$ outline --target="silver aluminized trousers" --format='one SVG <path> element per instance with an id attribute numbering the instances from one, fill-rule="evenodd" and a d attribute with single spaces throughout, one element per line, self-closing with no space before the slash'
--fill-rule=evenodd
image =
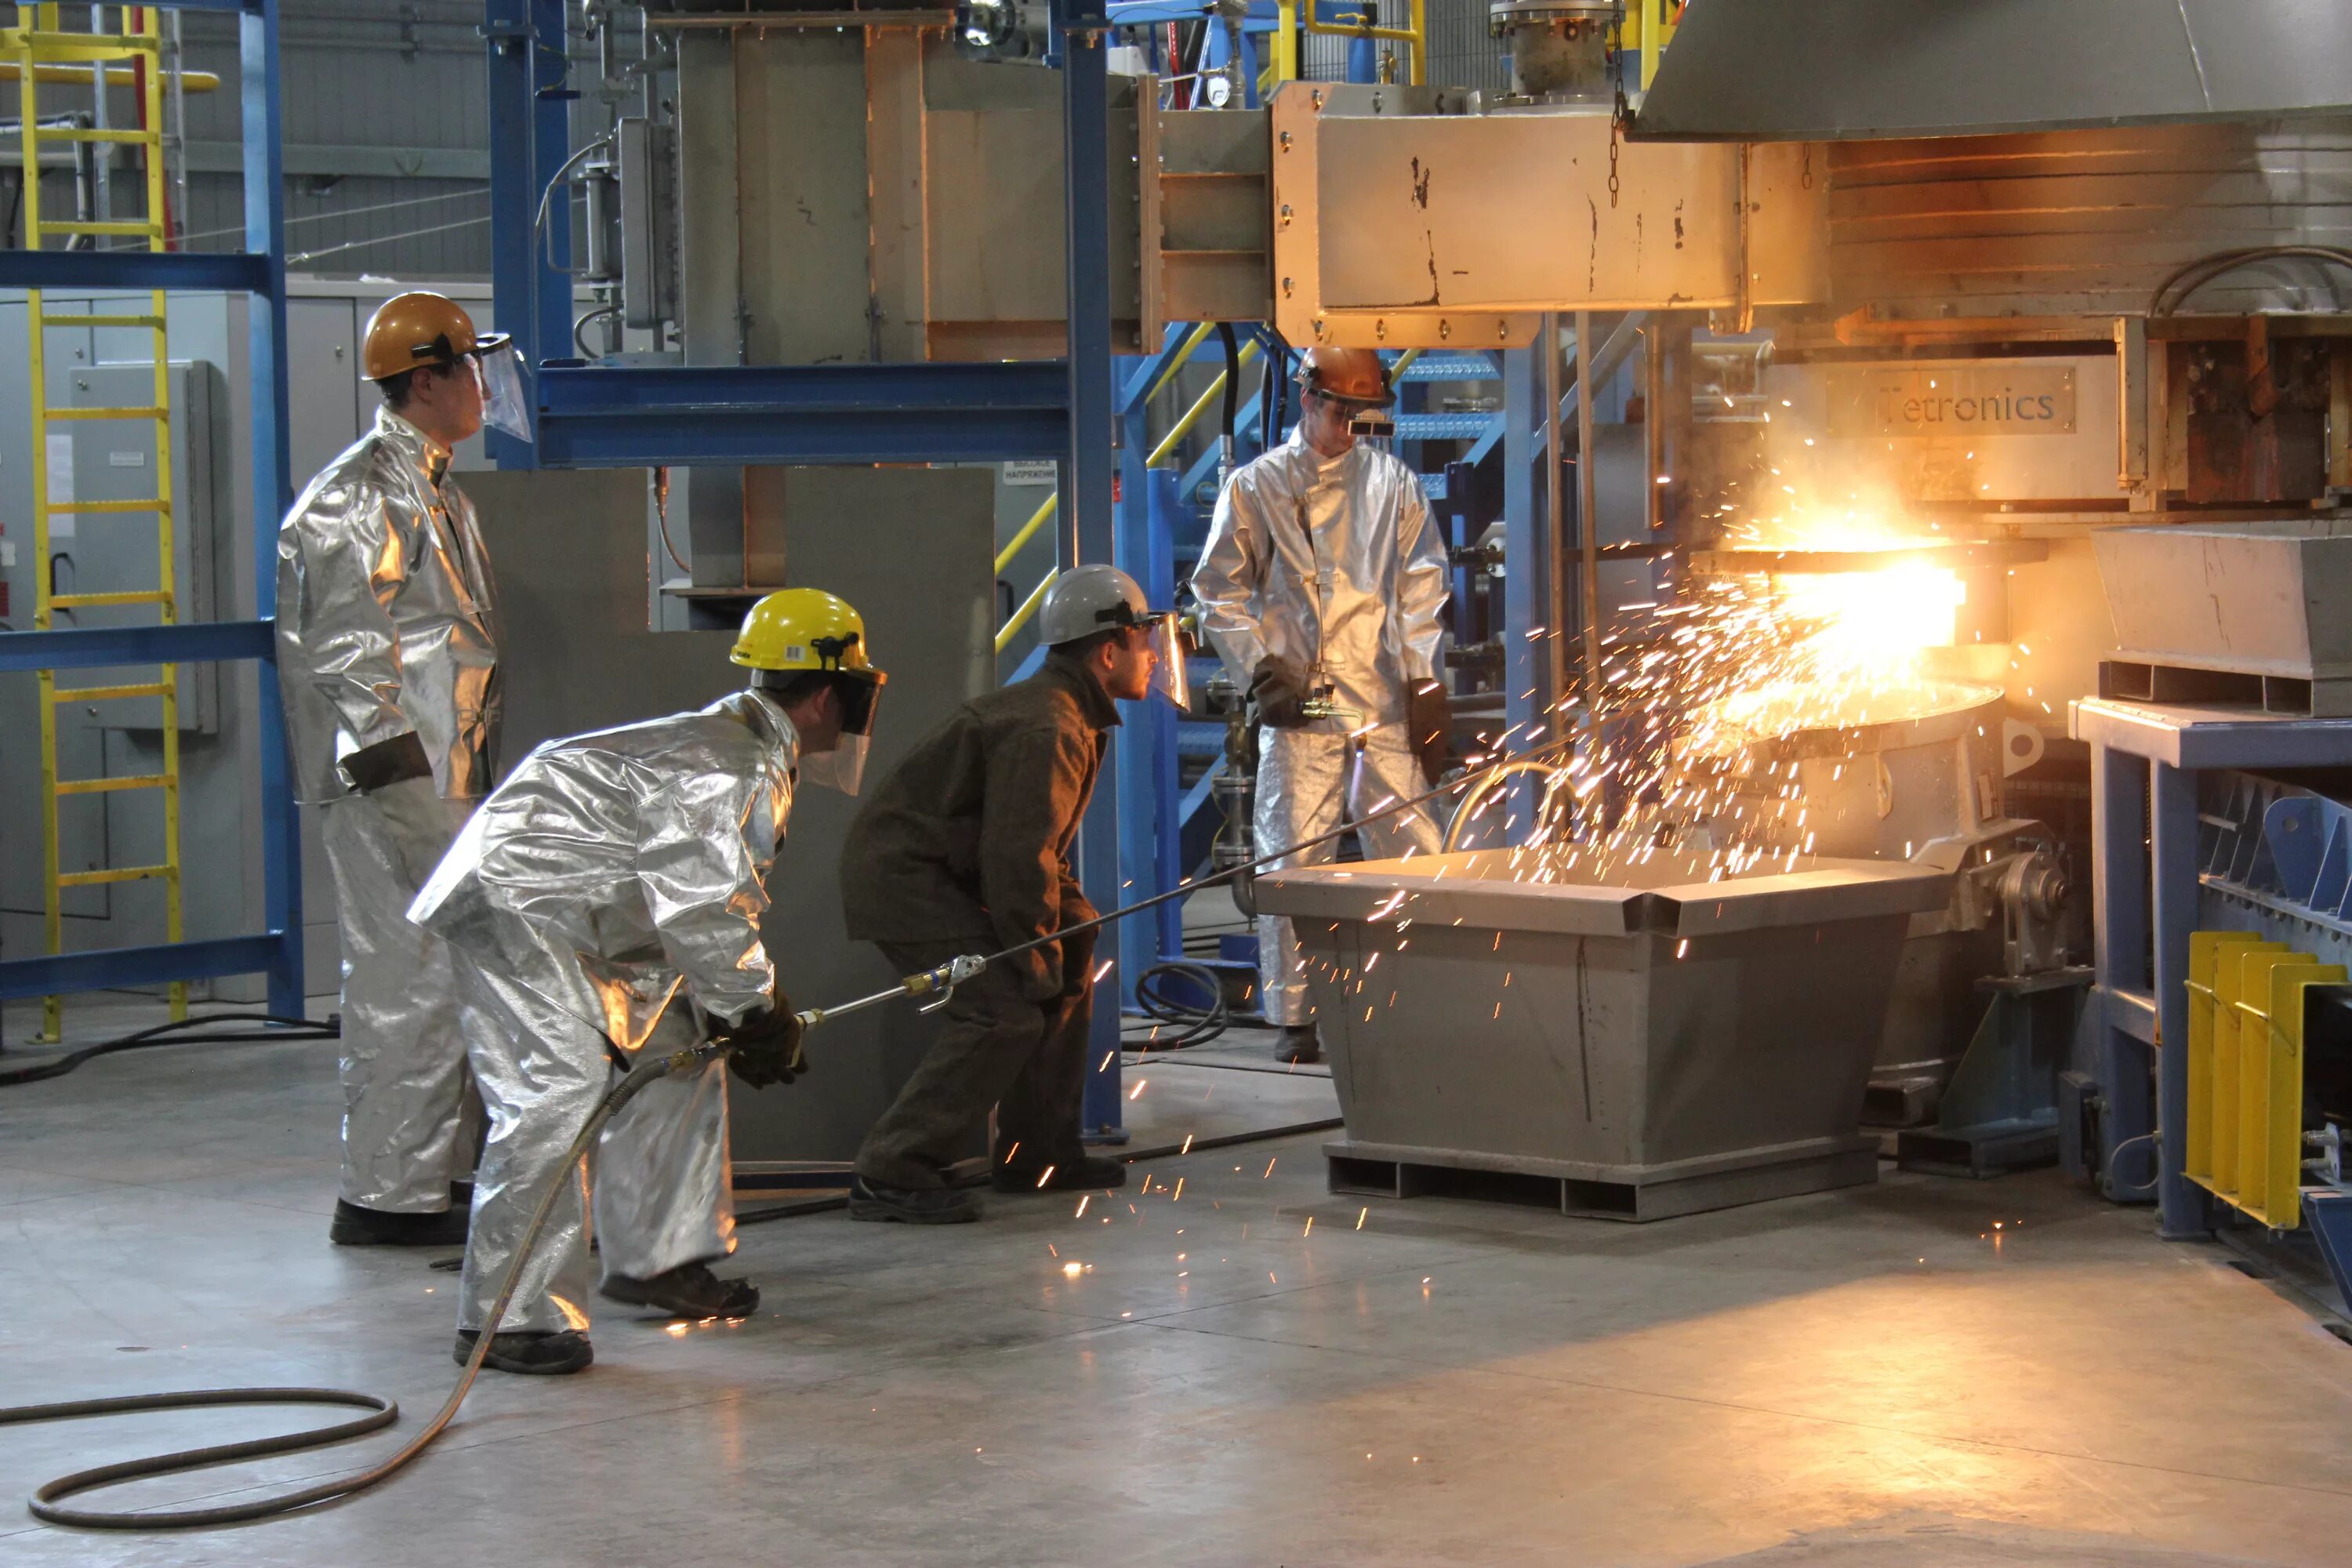
<path id="1" fill-rule="evenodd" d="M 526 1226 L 551 1183 L 564 1187 L 499 1330 L 552 1332 L 589 1327 L 591 1214 L 604 1275 L 646 1279 L 683 1264 L 725 1258 L 734 1248 L 725 1064 L 715 1060 L 697 1075 L 674 1076 L 647 1086 L 607 1125 L 590 1161 L 564 1167 L 563 1156 L 618 1075 L 604 1039 L 581 1020 L 597 1013 L 596 996 L 580 975 L 576 955 L 546 946 L 521 974 L 456 955 L 469 1021 L 469 1056 L 488 1118 L 488 1136 L 477 1171 L 471 1226 L 459 1296 L 458 1328 L 479 1330 L 516 1257 Z M 668 1051 L 699 1038 L 682 995 L 646 1035 L 640 1050 Z"/>
<path id="2" fill-rule="evenodd" d="M 450 1182 L 464 1172 L 471 1152 L 466 1134 L 467 1053 L 448 945 L 405 918 L 419 884 L 411 868 L 435 865 L 475 803 L 446 800 L 447 832 L 437 844 L 408 844 L 372 798 L 353 795 L 320 806 L 322 839 L 335 889 L 341 950 L 340 1073 L 344 1095 L 341 1195 L 346 1203 L 391 1213 L 439 1213 L 448 1207 Z"/>
<path id="3" fill-rule="evenodd" d="M 1423 775 L 1402 725 L 1383 725 L 1365 736 L 1362 752 L 1337 724 L 1288 730 L 1261 728 L 1254 829 L 1261 854 L 1323 835 L 1394 803 L 1427 792 Z M 1267 1023 L 1286 1026 L 1304 1026 L 1314 1019 L 1300 954 L 1289 918 L 1261 913 L 1256 921 L 1263 1005 Z M 1440 829 L 1423 807 L 1415 806 L 1360 826 L 1367 858 L 1393 858 L 1412 853 L 1434 854 L 1441 845 Z M 1260 870 L 1327 864 L 1336 858 L 1336 839 L 1272 861 Z"/>

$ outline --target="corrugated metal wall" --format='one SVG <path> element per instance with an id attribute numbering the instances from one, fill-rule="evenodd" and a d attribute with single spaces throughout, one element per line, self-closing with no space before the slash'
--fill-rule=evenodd
<path id="1" fill-rule="evenodd" d="M 287 184 L 288 243 L 297 268 L 321 273 L 454 278 L 487 276 L 489 265 L 485 61 L 479 0 L 286 0 L 281 31 L 284 133 L 290 165 Z M 187 67 L 219 76 L 219 89 L 186 97 L 190 150 L 187 211 L 179 216 L 190 249 L 242 248 L 242 181 L 234 169 L 240 142 L 236 21 L 228 16 L 183 13 Z M 38 95 L 43 118 L 90 109 L 89 90 L 50 86 Z M 44 211 L 69 215 L 75 197 L 70 175 L 50 168 L 41 180 Z M 116 175 L 118 217 L 137 212 L 141 203 L 136 162 L 127 158 Z M 138 103 L 127 87 L 111 92 L 108 110 L 116 124 L 134 123 Z M 0 207 L 8 219 L 7 244 L 21 243 L 13 174 Z M 0 114 L 18 109 L 13 75 L 0 86 Z"/>
<path id="2" fill-rule="evenodd" d="M 489 265 L 485 67 L 478 0 L 285 0 L 282 34 L 289 250 L 298 269 L 325 274 L 455 279 L 487 276 Z M 236 22 L 230 17 L 188 12 L 183 21 L 189 67 L 220 76 L 220 90 L 189 96 L 187 130 L 193 150 L 184 228 L 192 249 L 241 247 L 241 178 L 228 166 L 239 143 Z M 1445 86 L 1501 89 L 1507 79 L 1500 47 L 1487 35 L 1487 0 L 1429 0 L 1430 82 Z M 1347 39 L 1312 35 L 1306 41 L 1304 75 L 1325 80 L 1344 76 Z M 52 212 L 71 208 L 74 189 L 68 176 L 53 171 L 43 177 L 42 202 Z M 88 95 L 53 88 L 41 96 L 45 114 L 87 106 Z M 117 90 L 110 108 L 122 123 L 136 113 L 131 93 Z M 1382 22 L 1402 24 L 1406 0 L 1378 0 Z M 136 171 L 125 168 L 126 205 L 135 194 Z M 0 98 L 13 99 L 13 83 L 0 83 Z"/>
<path id="3" fill-rule="evenodd" d="M 435 153 L 481 155 L 488 144 L 484 45 L 474 30 L 482 18 L 478 0 L 288 0 L 281 34 L 284 138 L 289 148 L 360 147 L 396 149 L 405 167 L 433 171 Z M 288 246 L 299 268 L 321 272 L 445 277 L 486 276 L 489 267 L 487 178 L 293 174 L 287 179 Z M 220 73 L 225 90 L 188 100 L 190 143 L 236 143 L 238 134 L 235 19 L 190 14 L 184 23 L 189 66 Z M 187 227 L 192 236 L 236 227 L 241 222 L 241 180 L 236 174 L 191 173 Z M 235 232 L 194 241 L 199 247 L 236 247 L 242 237 Z"/>

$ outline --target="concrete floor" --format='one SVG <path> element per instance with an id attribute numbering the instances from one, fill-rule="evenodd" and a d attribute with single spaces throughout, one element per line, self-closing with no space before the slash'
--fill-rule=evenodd
<path id="1" fill-rule="evenodd" d="M 614 1315 L 597 1323 L 598 1366 L 570 1381 L 487 1377 L 443 1444 L 385 1490 L 299 1518 L 229 1532 L 125 1538 L 56 1531 L 0 1506 L 0 1563 L 640 1563 L 1897 1564 L 2343 1563 L 2352 1530 L 2352 1351 L 2295 1300 L 2233 1269 L 2220 1248 L 2156 1243 L 2146 1214 L 2095 1204 L 2048 1173 L 1979 1185 L 1917 1178 L 1635 1228 L 1448 1200 L 1370 1203 L 1327 1195 L 1312 1137 L 1161 1159 L 1119 1197 L 998 1199 L 987 1224 L 933 1232 L 851 1224 L 837 1213 L 746 1227 L 737 1261 L 767 1292 L 758 1317 L 739 1326 L 680 1331 Z M 269 1046 L 155 1051 L 100 1061 L 60 1081 L 0 1092 L 0 1404 L 201 1384 L 312 1383 L 393 1393 L 414 1426 L 450 1382 L 450 1277 L 421 1257 L 329 1248 L 336 1090 L 325 1049 Z M 1329 1104 L 1314 1079 L 1156 1059 L 1129 1068 L 1139 1146 L 1191 1122 L 1281 1124 Z M 105 1458 L 299 1424 L 254 1410 L 0 1430 L 0 1496 Z M 389 1446 L 380 1436 L 340 1450 L 150 1483 L 127 1496 L 160 1505 L 343 1471 Z"/>

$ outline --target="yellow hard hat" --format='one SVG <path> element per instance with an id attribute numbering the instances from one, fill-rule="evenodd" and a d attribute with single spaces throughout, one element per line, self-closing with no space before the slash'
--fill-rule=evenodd
<path id="1" fill-rule="evenodd" d="M 362 351 L 364 378 L 378 381 L 423 366 L 451 364 L 467 354 L 502 347 L 510 340 L 508 334 L 478 335 L 468 313 L 453 300 L 436 293 L 418 290 L 402 293 L 387 300 L 370 317 Z"/>
<path id="2" fill-rule="evenodd" d="M 848 604 L 835 595 L 814 588 L 791 588 L 772 593 L 760 599 L 747 615 L 730 657 L 739 666 L 767 671 L 837 671 L 879 677 L 868 656 L 862 616 Z"/>

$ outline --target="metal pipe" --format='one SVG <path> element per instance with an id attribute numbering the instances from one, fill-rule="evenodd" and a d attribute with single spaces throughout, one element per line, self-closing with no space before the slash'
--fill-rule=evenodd
<path id="1" fill-rule="evenodd" d="M 1545 488 L 1546 526 L 1543 567 L 1547 575 L 1547 622 L 1544 637 L 1548 679 L 1547 700 L 1551 704 L 1553 733 L 1560 736 L 1565 697 L 1564 633 L 1567 616 L 1561 549 L 1564 542 L 1564 502 L 1565 462 L 1559 406 L 1562 395 L 1559 313 L 1546 314 L 1542 331 L 1544 396 L 1547 422 L 1543 450 L 1549 466 Z M 1580 335 L 1577 342 L 1580 358 L 1583 356 L 1587 341 Z M 1586 379 L 1579 374 L 1580 387 Z"/>
<path id="2" fill-rule="evenodd" d="M 1162 462 L 1221 396 L 1229 379 L 1230 372 L 1221 372 L 1147 458 L 1146 467 L 1154 467 Z M 1260 345 L 1256 340 L 1243 346 L 1237 363 L 1245 365 L 1258 355 Z"/>
<path id="3" fill-rule="evenodd" d="M 950 9 L 932 10 L 874 11 L 779 12 L 708 16 L 646 16 L 646 26 L 651 31 L 670 31 L 745 28 L 777 29 L 946 27 L 954 25 L 954 12 Z"/>
<path id="4" fill-rule="evenodd" d="M 99 222 L 112 220 L 111 181 L 113 147 L 103 145 L 92 148 L 92 164 L 94 172 L 94 214 Z M 92 129 L 112 130 L 109 110 L 109 81 L 93 74 Z M 89 31 L 94 35 L 105 36 L 102 7 L 93 5 L 89 12 Z M 135 67 L 131 72 L 133 89 L 137 86 Z M 103 248 L 93 238 L 92 248 Z"/>
<path id="5" fill-rule="evenodd" d="M 1588 715 L 1597 721 L 1601 710 L 1601 674 L 1600 588 L 1598 574 L 1600 533 L 1598 522 L 1596 443 L 1591 375 L 1580 374 L 1577 381 L 1579 519 L 1584 700 Z M 1590 341 L 1591 311 L 1576 311 L 1577 340 L 1580 347 Z"/>
<path id="6" fill-rule="evenodd" d="M 173 212 L 183 237 L 189 222 L 186 106 L 184 78 L 184 57 L 180 12 L 175 7 L 161 12 L 165 41 L 159 63 L 164 73 L 163 82 L 170 139 L 167 144 L 167 173 L 173 194 Z M 174 248 L 185 243 L 184 237 L 174 242 Z"/>
<path id="7" fill-rule="evenodd" d="M 1185 340 L 1179 351 L 1169 362 L 1144 395 L 1144 402 L 1155 396 L 1186 363 L 1218 323 L 1204 321 L 1197 324 Z"/>

